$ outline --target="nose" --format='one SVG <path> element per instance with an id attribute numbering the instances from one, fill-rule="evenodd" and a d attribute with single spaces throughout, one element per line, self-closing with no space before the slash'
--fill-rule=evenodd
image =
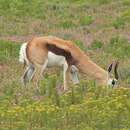
<path id="1" fill-rule="evenodd" d="M 114 87 L 115 83 L 115 80 L 112 80 L 112 84 Z"/>

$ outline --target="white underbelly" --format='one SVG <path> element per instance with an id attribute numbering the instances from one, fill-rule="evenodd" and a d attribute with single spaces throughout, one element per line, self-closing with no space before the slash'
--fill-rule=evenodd
<path id="1" fill-rule="evenodd" d="M 65 57 L 63 56 L 57 55 L 51 52 L 48 52 L 48 62 L 47 66 L 49 67 L 56 66 L 61 66 L 65 63 L 66 63 Z"/>

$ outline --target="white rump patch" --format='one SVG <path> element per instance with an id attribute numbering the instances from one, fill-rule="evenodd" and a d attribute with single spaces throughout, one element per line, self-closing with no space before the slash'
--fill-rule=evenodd
<path id="1" fill-rule="evenodd" d="M 26 51 L 27 43 L 23 43 L 20 48 L 19 55 L 19 62 L 24 63 L 26 60 L 27 65 L 29 63 L 26 55 Z"/>

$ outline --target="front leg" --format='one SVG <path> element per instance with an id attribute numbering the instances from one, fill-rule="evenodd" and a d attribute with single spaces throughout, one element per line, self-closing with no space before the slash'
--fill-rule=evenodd
<path id="1" fill-rule="evenodd" d="M 80 83 L 79 82 L 78 75 L 78 71 L 79 71 L 77 67 L 73 65 L 71 67 L 70 73 L 71 71 L 71 79 L 73 83 L 74 84 Z"/>
<path id="2" fill-rule="evenodd" d="M 66 62 L 63 66 L 63 86 L 64 90 L 67 90 L 68 86 L 67 85 L 67 76 L 68 64 Z"/>
<path id="3" fill-rule="evenodd" d="M 64 66 L 64 90 L 67 90 L 68 88 L 68 84 L 70 80 L 70 74 L 71 66 L 67 64 Z"/>

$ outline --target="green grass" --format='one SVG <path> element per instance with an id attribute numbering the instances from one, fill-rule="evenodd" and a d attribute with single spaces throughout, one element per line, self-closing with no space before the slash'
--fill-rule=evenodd
<path id="1" fill-rule="evenodd" d="M 129 8 L 130 2 L 129 0 L 64 0 L 53 0 L 49 1 L 45 0 L 0 0 L 0 130 L 23 130 L 27 129 L 32 130 L 56 130 L 60 129 L 67 130 L 118 130 L 116 129 L 126 130 L 130 129 L 130 90 L 129 86 L 130 82 L 130 41 L 129 37 L 130 17 L 130 12 Z M 58 94 L 56 87 L 60 86 L 62 82 L 62 71 L 57 72 L 54 68 L 46 70 L 43 77 L 39 82 L 39 89 L 35 88 L 35 83 L 30 83 L 25 86 L 21 83 L 20 79 L 25 70 L 21 64 L 18 61 L 19 48 L 22 43 L 29 40 L 34 36 L 40 36 L 49 35 L 54 35 L 73 42 L 78 46 L 96 63 L 106 70 L 108 66 L 118 60 L 120 62 L 119 67 L 119 80 L 117 84 L 113 89 L 111 86 L 96 86 L 95 82 L 91 80 L 82 74 L 79 74 L 80 79 L 80 83 L 76 85 L 69 84 L 70 91 L 63 94 Z"/>
<path id="2" fill-rule="evenodd" d="M 9 59 L 9 58 L 13 58 L 18 56 L 20 45 L 19 43 L 15 43 L 14 41 L 14 43 L 10 41 L 2 41 L 1 39 L 0 44 L 0 61 L 5 61 Z"/>
<path id="3" fill-rule="evenodd" d="M 104 46 L 104 50 L 109 53 L 110 53 L 114 56 L 121 58 L 122 57 L 123 58 L 130 57 L 130 52 L 129 54 L 130 50 L 130 46 L 129 42 L 125 39 L 118 37 L 114 37 L 112 38 L 111 38 L 109 43 Z"/>
<path id="4" fill-rule="evenodd" d="M 127 41 L 128 40 L 120 37 L 112 37 L 109 42 L 104 44 L 105 43 L 101 43 L 103 42 L 98 40 L 93 40 L 93 41 L 90 47 L 88 48 L 93 49 L 101 49 L 106 53 L 118 58 L 125 58 L 130 57 L 130 52 L 129 54 L 130 50 L 130 43 Z"/>
<path id="5" fill-rule="evenodd" d="M 97 18 L 95 15 L 100 12 L 104 12 L 102 10 L 103 6 L 106 6 L 106 12 L 107 10 L 107 4 L 110 4 L 110 8 L 111 6 L 110 2 L 113 2 L 113 0 L 109 1 L 103 0 L 93 0 L 95 1 L 90 0 L 86 1 L 82 0 L 78 0 L 73 2 L 73 0 L 63 0 L 65 1 L 54 0 L 50 2 L 45 0 L 44 1 L 40 0 L 31 0 L 33 1 L 27 0 L 28 1 L 23 0 L 19 1 L 13 0 L 0 0 L 0 14 L 1 20 L 0 29 L 5 31 L 0 31 L 0 36 L 4 37 L 12 35 L 25 36 L 32 34 L 33 36 L 34 32 L 47 35 L 50 34 L 56 34 L 57 31 L 54 31 L 54 27 L 57 30 L 59 30 L 63 28 L 66 29 L 76 28 L 82 26 L 88 26 L 98 22 L 99 17 L 100 19 L 104 18 L 100 16 Z M 125 28 L 125 26 L 129 21 L 129 17 L 125 15 L 130 13 L 128 7 L 124 10 L 123 15 L 124 13 L 123 18 L 119 16 L 116 19 L 112 18 L 108 18 L 107 22 L 108 21 L 110 21 L 109 26 L 113 26 L 118 29 L 119 28 Z M 124 8 L 128 5 L 126 4 L 123 3 L 127 2 L 125 3 L 129 2 L 127 0 L 123 1 L 119 0 L 116 0 L 115 3 L 117 3 L 113 8 L 113 10 L 117 8 L 121 13 L 123 11 L 118 9 L 118 4 L 119 2 L 119 6 L 122 1 L 122 5 L 124 4 Z M 100 5 L 101 7 L 102 8 L 98 9 Z M 98 29 L 94 31 L 96 31 L 100 28 L 96 28 Z"/>
<path id="6" fill-rule="evenodd" d="M 90 49 L 99 49 L 103 47 L 103 43 L 101 41 L 97 40 L 93 40 L 93 42 L 91 44 Z"/>
<path id="7" fill-rule="evenodd" d="M 129 113 L 130 102 L 129 104 L 130 96 L 130 88 L 121 88 L 109 89 L 103 86 L 96 86 L 91 83 L 87 82 L 83 82 L 77 86 L 73 86 L 75 89 L 66 93 L 62 95 L 57 95 L 55 89 L 56 88 L 49 88 L 50 86 L 46 87 L 42 84 L 41 90 L 46 92 L 43 96 L 40 92 L 35 95 L 36 89 L 31 92 L 24 88 L 24 93 L 19 93 L 21 90 L 20 86 L 17 86 L 17 81 L 10 86 L 8 85 L 1 89 L 1 93 L 3 93 L 0 103 L 1 107 L 0 108 L 0 118 L 2 123 L 1 127 L 8 129 L 17 129 L 30 127 L 32 129 L 36 128 L 56 129 L 84 129 L 82 128 L 91 129 L 106 129 L 129 128 L 130 126 L 129 122 L 130 120 L 129 116 L 130 112 Z M 47 85 L 52 80 L 46 79 L 43 81 L 48 80 Z M 11 91 L 11 87 L 14 88 L 15 91 Z M 52 91 L 51 94 L 47 91 Z M 53 80 L 57 80 L 55 79 L 53 76 Z M 42 96 L 39 99 L 38 96 Z M 56 85 L 55 83 L 51 85 Z"/>
<path id="8" fill-rule="evenodd" d="M 71 28 L 76 26 L 77 25 L 70 20 L 61 20 L 63 21 L 58 21 L 60 22 L 55 25 L 57 26 L 65 28 Z"/>
<path id="9" fill-rule="evenodd" d="M 5 56 L 1 62 L 8 64 L 9 70 L 8 68 L 8 76 L 11 74 L 16 78 L 10 77 L 12 80 L 6 79 L 7 76 L 3 73 L 0 75 L 4 77 L 1 81 L 0 94 L 0 129 L 27 129 L 28 127 L 31 129 L 92 129 L 116 129 L 121 128 L 125 129 L 130 128 L 130 115 L 129 109 L 130 105 L 130 89 L 125 87 L 117 86 L 117 88 L 112 89 L 111 87 L 101 86 L 96 86 L 93 81 L 86 81 L 82 80 L 78 85 L 74 86 L 71 84 L 68 86 L 72 89 L 64 94 L 58 95 L 56 88 L 62 81 L 61 75 L 60 73 L 56 75 L 51 73 L 51 75 L 46 72 L 44 78 L 41 79 L 39 83 L 39 89 L 35 88 L 35 85 L 31 83 L 24 87 L 19 81 L 20 76 L 21 74 L 17 71 L 22 71 L 23 74 L 23 68 L 17 68 L 18 64 L 15 57 L 18 55 L 18 51 L 21 44 L 13 42 L 6 41 L 2 41 L 0 46 L 1 50 L 1 58 Z M 113 54 L 114 57 L 119 57 L 112 51 L 114 50 L 110 49 L 112 52 L 108 51 L 109 47 L 115 47 L 115 51 L 117 46 L 122 45 L 123 42 L 127 42 L 126 40 L 119 38 L 112 38 L 107 45 L 104 44 L 99 41 L 94 41 L 91 49 L 95 49 L 102 48 L 105 53 L 109 54 Z M 123 80 L 127 83 L 126 80 L 128 74 L 126 74 L 128 67 L 122 69 L 123 76 L 121 75 Z M 80 46 L 82 50 L 81 41 L 75 41 L 79 47 Z M 9 59 L 13 59 L 14 63 L 8 63 Z M 10 69 L 14 69 L 11 73 Z M 20 75 L 17 77 L 18 73 Z M 3 49 L 6 48 L 6 51 Z M 6 83 L 3 82 L 6 81 Z"/>
<path id="10" fill-rule="evenodd" d="M 123 28 L 124 28 L 125 24 L 125 22 L 123 18 L 119 17 L 115 18 L 117 19 L 112 23 L 112 27 L 113 25 L 116 29 Z"/>
<path id="11" fill-rule="evenodd" d="M 117 16 L 115 21 L 113 21 L 112 25 L 117 29 L 124 28 L 125 24 L 129 22 L 130 22 L 130 9 L 126 9 L 124 10 L 117 15 L 119 16 Z"/>
<path id="12" fill-rule="evenodd" d="M 93 21 L 92 16 L 84 16 L 82 15 L 79 19 L 79 21 L 80 25 L 84 26 L 85 25 L 89 25 L 93 23 Z"/>

